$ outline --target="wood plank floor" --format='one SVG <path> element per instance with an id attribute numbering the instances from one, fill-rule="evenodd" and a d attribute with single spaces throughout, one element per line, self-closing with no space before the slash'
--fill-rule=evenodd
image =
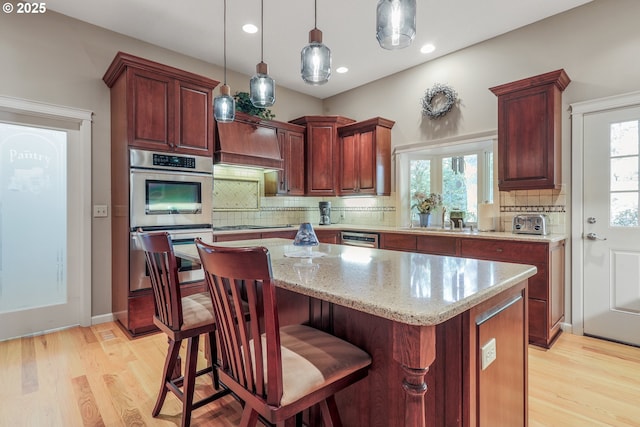
<path id="1" fill-rule="evenodd" d="M 160 373 L 166 352 L 166 338 L 160 334 L 130 340 L 115 323 L 106 323 L 87 328 L 74 328 L 40 336 L 0 342 L 0 426 L 65 426 L 179 426 L 181 405 L 174 396 L 169 395 L 159 417 L 154 419 L 150 414 L 158 392 Z M 529 427 L 640 426 L 640 349 L 586 337 L 563 334 L 551 350 L 546 351 L 535 347 L 529 348 Z M 194 411 L 192 427 L 233 426 L 239 423 L 240 405 L 229 397 Z M 206 393 L 211 389 L 204 378 L 197 388 L 197 393 Z M 199 362 L 204 366 L 202 353 Z"/>

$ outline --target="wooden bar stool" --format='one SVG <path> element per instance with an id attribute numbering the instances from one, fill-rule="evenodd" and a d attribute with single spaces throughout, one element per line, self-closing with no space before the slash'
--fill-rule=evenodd
<path id="1" fill-rule="evenodd" d="M 197 356 L 200 335 L 206 334 L 210 346 L 213 364 L 217 350 L 214 332 L 216 327 L 210 292 L 204 292 L 182 297 L 179 284 L 177 264 L 169 234 L 164 233 L 142 233 L 138 235 L 145 254 L 154 296 L 155 314 L 152 322 L 168 336 L 169 347 L 163 371 L 162 385 L 152 415 L 157 416 L 160 412 L 168 391 L 173 392 L 183 403 L 181 426 L 186 427 L 190 425 L 192 411 L 231 392 L 225 387 L 211 395 L 193 403 L 193 399 L 196 377 L 213 372 L 213 385 L 216 390 L 220 389 L 217 367 L 213 366 L 197 371 Z M 174 378 L 180 348 L 183 340 L 187 340 L 186 357 L 184 375 Z"/>
<path id="2" fill-rule="evenodd" d="M 255 426 L 259 418 L 273 424 L 281 425 L 306 409 L 318 404 L 325 427 L 342 426 L 334 397 L 335 393 L 367 376 L 371 360 L 368 354 L 352 344 L 309 326 L 299 325 L 279 326 L 275 287 L 273 283 L 269 252 L 265 247 L 237 248 L 210 246 L 196 238 L 197 246 L 214 306 L 222 361 L 219 371 L 223 383 L 245 403 L 240 426 Z M 243 313 L 248 302 L 249 316 L 237 315 Z"/>

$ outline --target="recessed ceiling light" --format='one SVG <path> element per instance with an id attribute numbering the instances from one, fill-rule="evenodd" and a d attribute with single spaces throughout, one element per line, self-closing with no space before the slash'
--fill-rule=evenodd
<path id="1" fill-rule="evenodd" d="M 246 33 L 253 34 L 257 32 L 258 31 L 258 27 L 256 25 L 252 24 L 244 24 L 242 28 Z"/>
<path id="2" fill-rule="evenodd" d="M 347 67 L 341 66 L 343 67 L 338 67 L 336 70 L 337 73 L 344 73 L 348 72 L 349 69 Z"/>
<path id="3" fill-rule="evenodd" d="M 432 44 L 428 43 L 428 44 L 423 45 L 420 50 L 420 52 L 425 54 L 433 52 L 435 50 L 435 46 Z"/>

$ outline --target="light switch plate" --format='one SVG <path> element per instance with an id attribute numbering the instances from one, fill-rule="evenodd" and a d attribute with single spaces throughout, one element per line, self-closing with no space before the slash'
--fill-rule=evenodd
<path id="1" fill-rule="evenodd" d="M 484 370 L 488 368 L 493 362 L 497 357 L 496 341 L 494 337 L 482 346 L 481 351 L 481 369 Z"/>

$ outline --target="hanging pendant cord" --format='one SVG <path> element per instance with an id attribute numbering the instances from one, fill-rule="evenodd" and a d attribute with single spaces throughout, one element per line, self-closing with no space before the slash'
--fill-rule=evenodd
<path id="1" fill-rule="evenodd" d="M 264 7 L 264 0 L 261 0 L 261 62 L 264 62 L 263 58 L 264 36 L 264 11 L 263 13 Z"/>
<path id="2" fill-rule="evenodd" d="M 317 28 L 317 0 L 314 0 L 314 28 Z"/>
<path id="3" fill-rule="evenodd" d="M 226 0 L 224 0 L 223 5 L 224 5 L 223 9 L 223 51 L 224 73 L 224 83 L 226 86 L 227 82 L 227 66 L 226 61 L 227 63 L 226 54 Z"/>

